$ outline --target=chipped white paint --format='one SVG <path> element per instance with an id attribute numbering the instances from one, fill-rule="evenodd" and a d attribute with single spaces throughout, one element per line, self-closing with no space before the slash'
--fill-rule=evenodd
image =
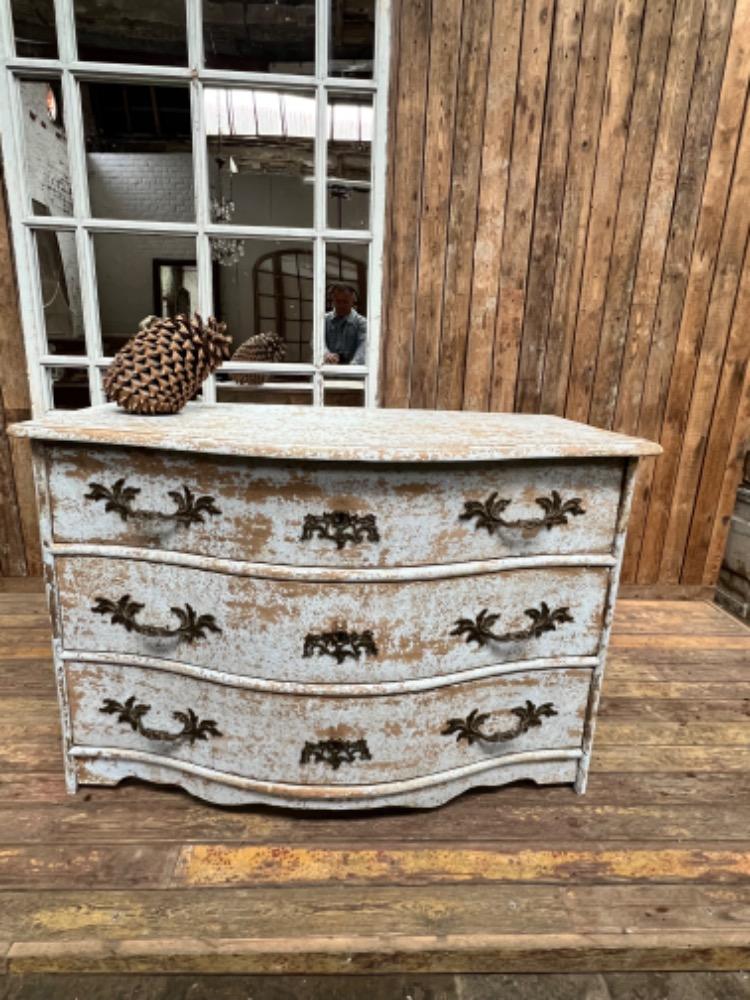
<path id="1" fill-rule="evenodd" d="M 13 425 L 8 433 L 52 441 L 135 446 L 167 450 L 265 458 L 365 462 L 463 462 L 528 460 L 562 458 L 621 457 L 659 454 L 661 447 L 650 442 L 548 415 L 383 409 L 369 409 L 237 404 L 188 404 L 180 414 L 149 417 L 128 414 L 111 404 L 74 411 L 54 411 L 39 420 Z"/>
<path id="2" fill-rule="evenodd" d="M 389 805 L 436 805 L 475 785 L 498 785 L 520 778 L 572 782 L 584 790 L 637 456 L 657 453 L 659 446 L 558 419 L 520 415 L 208 406 L 163 418 L 132 417 L 108 407 L 52 415 L 14 430 L 35 440 L 37 478 L 69 787 L 84 783 L 112 784 L 129 775 L 175 784 L 217 803 L 255 802 L 340 809 Z M 122 478 L 140 489 L 136 506 L 165 513 L 172 508 L 168 494 L 186 484 L 197 495 L 213 496 L 220 513 L 186 529 L 142 518 L 124 520 L 84 496 L 93 480 L 109 487 Z M 486 501 L 493 491 L 510 502 L 503 515 L 509 520 L 540 517 L 538 499 L 556 490 L 563 500 L 579 497 L 586 512 L 552 528 L 485 530 L 459 518 L 466 500 Z M 198 614 L 213 614 L 219 629 L 189 642 L 143 635 L 91 610 L 100 596 L 115 602 L 125 595 L 142 605 L 136 623 L 174 628 L 178 621 L 170 609 L 190 604 Z M 216 722 L 223 735 L 194 743 L 153 740 L 100 710 L 106 697 L 122 702 L 131 696 L 150 707 L 144 725 L 175 732 L 181 724 L 171 713 L 188 709 Z M 524 702 L 551 703 L 557 713 L 504 743 L 464 742 L 440 734 L 447 720 L 478 711 L 492 713 L 485 729 L 511 728 Z M 299 539 L 304 516 L 335 509 L 377 516 L 379 542 L 337 549 L 331 541 Z M 479 645 L 450 634 L 459 618 L 473 619 L 485 608 L 498 615 L 491 631 L 500 634 L 529 628 L 528 610 L 542 605 L 568 608 L 573 620 L 537 635 Z M 378 651 L 342 660 L 326 655 L 303 656 L 305 636 L 337 629 L 372 633 Z M 370 758 L 340 765 L 300 761 L 303 744 L 327 739 L 366 740 Z"/>
<path id="3" fill-rule="evenodd" d="M 374 683 L 354 681 L 350 683 L 317 683 L 306 679 L 304 682 L 271 680 L 255 676 L 245 677 L 232 673 L 193 665 L 174 660 L 146 657 L 130 653 L 125 655 L 105 652 L 66 651 L 61 655 L 64 660 L 80 664 L 87 663 L 130 665 L 187 676 L 217 684 L 263 692 L 299 695 L 305 697 L 316 695 L 335 697 L 355 696 L 361 698 L 436 689 L 458 683 L 515 673 L 521 669 L 525 672 L 563 668 L 593 670 L 600 661 L 595 657 L 582 657 L 568 656 L 531 659 L 503 664 L 493 664 L 463 671 L 422 678 L 412 678 Z"/>
<path id="4" fill-rule="evenodd" d="M 369 682 L 425 677 L 498 663 L 542 657 L 595 655 L 598 650 L 609 571 L 600 568 L 564 567 L 483 574 L 444 580 L 419 580 L 397 583 L 333 583 L 326 585 L 230 576 L 144 561 L 107 560 L 99 558 L 62 557 L 57 559 L 64 646 L 71 650 L 102 651 L 162 657 L 242 675 L 320 683 Z M 135 619 L 140 623 L 173 628 L 177 620 L 170 609 L 188 603 L 200 614 L 214 614 L 220 633 L 209 632 L 192 642 L 138 634 L 91 610 L 100 597 L 117 602 L 124 595 L 144 606 Z M 543 601 L 552 609 L 568 607 L 573 620 L 535 637 L 517 641 L 489 642 L 482 647 L 451 634 L 459 618 L 474 619 L 484 608 L 500 615 L 492 630 L 499 635 L 525 629 L 532 623 L 524 610 L 539 607 Z M 379 652 L 338 663 L 330 656 L 303 657 L 305 636 L 340 629 L 372 633 Z"/>
<path id="5" fill-rule="evenodd" d="M 272 695 L 213 684 L 130 666 L 70 663 L 67 667 L 75 746 L 136 750 L 238 776 L 307 786 L 376 784 L 435 775 L 471 764 L 497 762 L 510 753 L 543 750 L 580 750 L 590 671 L 562 670 L 515 674 L 414 693 L 373 698 Z M 142 720 L 145 726 L 178 733 L 181 727 L 172 712 L 192 709 L 200 720 L 214 720 L 221 734 L 204 740 L 168 742 L 151 740 L 100 709 L 107 698 L 123 703 L 130 697 L 151 707 Z M 483 727 L 489 732 L 518 730 L 520 720 L 510 711 L 526 704 L 552 705 L 555 714 L 504 743 L 458 742 L 455 735 L 442 735 L 449 719 L 467 717 L 475 708 L 490 715 Z M 330 763 L 300 760 L 305 744 L 331 740 L 364 741 L 372 759 L 346 762 L 334 769 Z"/>
<path id="6" fill-rule="evenodd" d="M 521 779 L 529 779 L 538 784 L 573 783 L 581 754 L 580 750 L 546 750 L 508 755 L 501 758 L 480 761 L 449 771 L 403 781 L 385 782 L 378 785 L 296 785 L 288 782 L 278 783 L 246 778 L 149 753 L 98 747 L 74 747 L 70 753 L 78 764 L 81 783 L 111 785 L 132 776 L 163 784 L 178 784 L 191 793 L 213 803 L 225 805 L 239 805 L 251 803 L 312 809 L 331 808 L 356 809 L 393 806 L 436 807 L 475 786 L 497 787 Z"/>
<path id="7" fill-rule="evenodd" d="M 610 553 L 621 491 L 622 460 L 527 462 L 403 466 L 284 461 L 268 462 L 166 453 L 155 463 L 153 453 L 142 449 L 92 448 L 82 455 L 80 447 L 51 447 L 49 457 L 55 541 L 140 546 L 157 550 L 186 552 L 224 559 L 311 566 L 403 566 L 493 559 L 513 555 Z M 107 511 L 104 500 L 86 499 L 92 482 L 110 490 L 128 469 L 125 486 L 139 489 L 133 509 L 171 515 L 177 508 L 170 494 L 187 486 L 195 496 L 212 496 L 217 514 L 203 514 L 203 522 L 186 525 L 165 518 L 141 516 L 122 518 L 116 510 Z M 555 490 L 564 502 L 579 497 L 584 514 L 568 514 L 565 525 L 499 528 L 491 534 L 473 520 L 461 520 L 466 501 L 485 502 L 493 493 L 510 502 L 503 515 L 507 521 L 540 520 L 544 513 L 536 498 L 550 498 Z M 375 515 L 381 540 L 338 549 L 333 541 L 316 537 L 301 540 L 305 515 L 339 510 Z"/>

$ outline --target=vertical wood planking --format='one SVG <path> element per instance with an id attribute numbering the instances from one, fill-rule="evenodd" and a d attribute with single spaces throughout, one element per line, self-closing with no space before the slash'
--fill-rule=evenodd
<path id="1" fill-rule="evenodd" d="M 614 424 L 616 430 L 632 434 L 637 432 L 654 321 L 659 329 L 672 329 L 675 336 L 683 303 L 715 116 L 732 12 L 725 0 L 707 0 L 700 39 L 690 33 L 698 30 L 704 0 L 699 0 L 687 8 L 689 20 L 685 25 L 678 8 L 665 84 L 639 254 L 636 280 L 629 320 L 626 346 L 621 373 Z M 685 96 L 690 98 L 687 125 L 683 135 L 680 106 Z M 696 65 L 691 88 L 684 86 L 690 72 L 691 47 Z M 674 172 L 679 160 L 679 173 L 675 183 Z"/>
<path id="2" fill-rule="evenodd" d="M 701 582 L 715 523 L 720 524 L 722 513 L 719 509 L 725 469 L 737 463 L 737 455 L 730 454 L 735 428 L 735 416 L 741 409 L 741 394 L 747 373 L 750 350 L 750 251 L 746 240 L 743 272 L 736 300 L 731 328 L 725 354 L 697 493 L 680 581 L 684 583 Z M 724 514 L 727 523 L 730 510 Z"/>
<path id="3" fill-rule="evenodd" d="M 513 410 L 525 304 L 529 252 L 537 183 L 537 175 L 554 10 L 552 0 L 526 0 L 514 122 L 514 130 L 508 199 L 502 247 L 498 310 L 494 341 L 490 408 L 496 411 Z"/>
<path id="4" fill-rule="evenodd" d="M 697 230 L 666 403 L 661 439 L 665 451 L 653 471 L 652 495 L 661 501 L 650 506 L 644 532 L 643 564 L 639 570 L 639 579 L 658 579 L 673 489 L 680 458 L 681 446 L 688 416 L 688 409 L 706 315 L 726 204 L 729 193 L 740 130 L 748 89 L 748 39 L 750 35 L 750 1 L 737 0 L 713 135 Z"/>
<path id="5" fill-rule="evenodd" d="M 628 332 L 629 347 L 623 360 L 621 395 L 615 416 L 615 429 L 658 437 L 661 430 L 669 373 L 676 341 L 699 202 L 725 48 L 725 34 L 732 15 L 722 16 L 711 1 L 705 12 L 702 58 L 696 67 L 704 5 L 703 0 L 678 0 L 662 99 Z M 630 539 L 624 562 L 623 577 L 629 581 L 635 578 L 655 460 L 650 460 L 641 468 L 636 489 Z M 704 87 L 712 87 L 712 100 L 702 100 Z M 713 61 L 719 65 L 719 71 L 708 72 Z M 692 87 L 685 87 L 685 79 L 691 79 Z M 692 122 L 687 119 L 692 108 Z"/>
<path id="6" fill-rule="evenodd" d="M 615 410 L 617 390 L 634 283 L 660 106 L 676 0 L 659 0 L 646 6 L 636 79 L 628 130 L 626 151 L 601 328 L 598 339 L 598 346 L 591 401 L 588 418 L 591 423 L 601 427 L 611 428 Z M 697 6 L 686 2 L 683 6 Z"/>
<path id="7" fill-rule="evenodd" d="M 585 422 L 588 418 L 598 343 L 612 250 L 613 229 L 617 211 L 638 56 L 642 32 L 644 0 L 618 0 L 608 66 L 605 102 L 601 125 L 584 266 L 580 294 L 565 412 L 568 418 Z"/>
<path id="8" fill-rule="evenodd" d="M 424 172 L 422 190 L 416 309 L 414 331 L 414 367 L 411 378 L 411 406 L 432 409 L 436 402 L 438 367 L 443 309 L 443 286 L 445 273 L 455 121 L 463 0 L 433 0 L 425 135 Z"/>
<path id="9" fill-rule="evenodd" d="M 564 415 L 566 397 L 591 202 L 591 194 L 596 163 L 597 144 L 605 93 L 606 72 L 613 27 L 614 0 L 587 0 L 583 28 L 561 225 L 558 246 L 543 378 L 541 411 Z"/>
<path id="10" fill-rule="evenodd" d="M 558 6 L 555 19 L 547 90 L 536 207 L 529 265 L 529 272 L 519 369 L 516 390 L 516 411 L 537 413 L 541 405 L 542 386 L 548 329 L 564 194 L 583 13 L 583 0 L 572 0 Z"/>
<path id="11" fill-rule="evenodd" d="M 700 352 L 690 395 L 686 426 L 681 439 L 680 459 L 673 488 L 670 493 L 670 510 L 659 573 L 659 577 L 669 582 L 679 582 L 701 466 L 716 396 L 719 375 L 726 346 L 738 288 L 739 272 L 745 251 L 750 223 L 750 116 L 746 115 L 730 192 L 702 337 L 700 341 Z"/>
<path id="12" fill-rule="evenodd" d="M 724 556 L 729 528 L 729 521 L 735 505 L 736 493 L 736 484 L 740 480 L 750 440 L 748 429 L 750 425 L 750 367 L 745 356 L 745 382 L 740 391 L 740 401 L 735 420 L 729 454 L 721 484 L 718 507 L 714 513 L 713 522 L 703 573 L 703 579 L 709 587 L 715 585 Z"/>
<path id="13" fill-rule="evenodd" d="M 388 233 L 389 237 L 387 276 L 388 284 L 384 291 L 386 331 L 383 348 L 383 397 L 386 406 L 405 406 L 409 404 L 411 367 L 417 288 L 416 278 L 419 249 L 419 205 L 421 196 L 427 80 L 428 73 L 431 5 L 429 0 L 405 0 L 399 7 L 397 74 L 394 90 L 395 114 L 389 139 L 391 177 Z"/>
<path id="14" fill-rule="evenodd" d="M 472 265 L 476 226 L 482 150 L 477 138 L 483 133 L 490 41 L 491 35 L 487 28 L 492 22 L 493 0 L 472 0 L 464 4 L 456 113 L 448 227 L 448 239 L 445 257 L 445 274 L 442 292 L 442 323 L 437 380 L 436 406 L 442 409 L 460 409 L 462 405 L 468 326 L 472 293 Z"/>
<path id="15" fill-rule="evenodd" d="M 467 335 L 467 352 L 464 385 L 464 408 L 483 411 L 489 408 L 490 389 L 495 326 L 498 304 L 500 262 L 505 224 L 513 131 L 515 97 L 522 26 L 523 6 L 514 0 L 495 0 L 488 71 L 476 233 L 473 255 L 472 297 Z"/>

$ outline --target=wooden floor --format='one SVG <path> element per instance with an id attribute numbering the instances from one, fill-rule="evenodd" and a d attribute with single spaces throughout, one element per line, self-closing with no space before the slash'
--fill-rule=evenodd
<path id="1" fill-rule="evenodd" d="M 569 787 L 518 786 L 470 793 L 437 810 L 337 816 L 207 806 L 181 792 L 131 783 L 114 789 L 85 789 L 75 797 L 65 795 L 46 613 L 36 583 L 0 582 L 0 940 L 5 970 L 16 974 L 57 972 L 336 973 L 750 969 L 750 631 L 709 603 L 622 601 L 618 607 L 588 794 L 578 798 Z"/>

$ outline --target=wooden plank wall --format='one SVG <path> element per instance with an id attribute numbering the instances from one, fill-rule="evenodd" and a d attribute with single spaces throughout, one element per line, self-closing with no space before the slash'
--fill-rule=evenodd
<path id="1" fill-rule="evenodd" d="M 552 413 L 661 441 L 665 455 L 647 463 L 637 490 L 622 580 L 640 586 L 702 588 L 716 583 L 750 424 L 750 256 L 747 243 L 750 226 L 750 0 L 594 0 L 396 0 L 394 12 L 388 205 L 384 299 L 383 400 L 385 405 Z"/>
<path id="2" fill-rule="evenodd" d="M 0 171 L 0 577 L 38 575 L 42 572 L 36 506 L 32 478 L 29 442 L 8 438 L 5 429 L 9 424 L 29 418 L 31 414 L 24 349 L 16 293 L 14 270 L 2 176 Z"/>

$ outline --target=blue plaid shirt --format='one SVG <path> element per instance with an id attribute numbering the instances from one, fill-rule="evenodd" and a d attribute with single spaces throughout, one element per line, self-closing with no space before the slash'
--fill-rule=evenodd
<path id="1" fill-rule="evenodd" d="M 353 308 L 348 315 L 339 318 L 333 310 L 325 315 L 325 338 L 326 348 L 328 352 L 339 355 L 341 364 L 365 364 L 366 328 L 366 319 Z"/>

